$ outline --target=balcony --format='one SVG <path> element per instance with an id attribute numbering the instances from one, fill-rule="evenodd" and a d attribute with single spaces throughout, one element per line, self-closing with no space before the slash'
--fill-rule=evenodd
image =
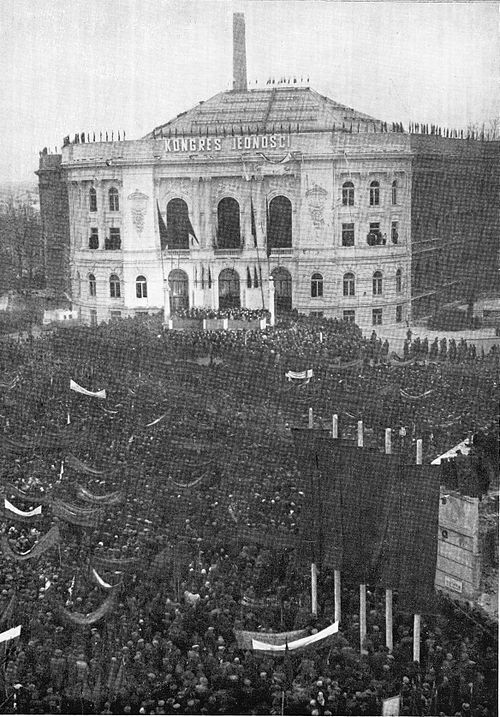
<path id="1" fill-rule="evenodd" d="M 270 251 L 270 256 L 281 257 L 291 257 L 293 254 L 293 248 L 291 247 L 272 247 Z"/>
<path id="2" fill-rule="evenodd" d="M 171 249 L 168 248 L 165 250 L 165 254 L 170 257 L 181 258 L 189 258 L 190 256 L 190 250 L 189 248 L 177 249 Z"/>
<path id="3" fill-rule="evenodd" d="M 242 247 L 230 248 L 224 248 L 218 247 L 214 248 L 214 252 L 215 256 L 237 256 L 241 255 L 242 251 Z"/>

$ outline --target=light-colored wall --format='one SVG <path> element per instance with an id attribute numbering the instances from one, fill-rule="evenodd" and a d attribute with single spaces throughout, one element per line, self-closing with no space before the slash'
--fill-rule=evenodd
<path id="1" fill-rule="evenodd" d="M 271 164 L 255 153 L 235 152 L 208 156 L 201 154 L 168 155 L 161 140 L 74 145 L 64 148 L 63 154 L 70 199 L 71 265 L 73 296 L 84 320 L 88 320 L 90 307 L 97 310 L 99 321 L 109 319 L 110 310 L 121 310 L 123 315 L 163 308 L 163 281 L 172 269 L 183 269 L 189 277 L 189 305 L 218 306 L 217 277 L 223 268 L 234 268 L 240 275 L 241 305 L 253 309 L 268 305 L 268 271 L 281 265 L 292 275 L 292 307 L 302 312 L 323 311 L 325 315 L 341 317 L 344 309 L 356 309 L 356 321 L 366 329 L 372 326 L 372 307 L 384 308 L 383 324 L 394 323 L 397 303 L 403 306 L 403 322 L 408 315 L 410 292 L 410 210 L 411 158 L 403 135 L 352 135 L 325 133 L 290 136 L 292 160 L 281 165 Z M 166 203 L 175 196 L 185 199 L 199 243 L 193 242 L 188 253 L 160 252 L 157 205 L 166 221 Z M 291 200 L 293 249 L 279 256 L 272 254 L 268 263 L 265 247 L 266 202 L 281 193 Z M 238 253 L 224 255 L 213 251 L 218 202 L 225 196 L 233 196 L 240 203 L 240 219 L 244 248 Z M 366 237 L 370 221 L 379 221 L 388 238 L 386 246 L 367 246 Z M 111 226 L 120 226 L 122 249 L 116 252 L 104 251 L 104 240 Z M 355 247 L 341 247 L 342 221 L 355 223 Z M 324 278 L 324 297 L 311 299 L 311 274 L 318 271 Z M 343 297 L 343 274 L 352 270 L 356 277 L 356 297 Z M 247 288 L 247 265 L 252 270 L 260 264 L 264 288 Z M 342 206 L 342 183 L 347 180 L 355 184 L 355 206 Z M 116 272 L 122 283 L 121 299 L 109 298 L 109 275 Z M 380 207 L 370 207 L 368 187 L 373 178 L 380 182 Z M 372 275 L 377 269 L 384 273 L 384 289 L 381 297 L 372 296 Z M 136 299 L 135 278 L 143 274 L 148 280 L 148 299 Z M 120 199 L 120 212 L 109 212 L 108 190 L 116 185 Z M 93 184 L 98 194 L 98 213 L 88 212 L 88 190 Z M 92 225 L 99 228 L 100 249 L 95 252 L 87 247 Z M 212 273 L 212 289 L 201 287 L 201 266 Z M 391 220 L 399 221 L 399 244 L 393 245 L 390 239 Z M 258 253 L 251 233 L 251 201 L 254 208 L 258 241 Z M 97 297 L 89 297 L 88 273 L 96 275 Z M 396 295 L 395 274 L 398 267 L 403 271 L 402 293 Z M 398 179 L 398 205 L 391 205 L 391 182 Z"/>

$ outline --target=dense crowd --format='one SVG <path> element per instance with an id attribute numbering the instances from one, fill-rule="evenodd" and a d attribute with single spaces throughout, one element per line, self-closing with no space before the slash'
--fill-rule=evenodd
<path id="1" fill-rule="evenodd" d="M 487 716 L 496 712 L 496 629 L 483 613 L 439 596 L 433 613 L 422 617 L 421 664 L 412 662 L 412 616 L 398 611 L 395 595 L 393 653 L 384 648 L 384 590 L 368 585 L 366 655 L 360 656 L 358 590 L 343 575 L 341 631 L 323 647 L 276 657 L 240 649 L 235 636 L 239 629 L 272 632 L 300 629 L 313 633 L 333 622 L 333 574 L 320 566 L 318 618 L 311 617 L 309 568 L 289 538 L 297 533 L 305 489 L 293 452 L 289 427 L 306 424 L 312 406 L 315 427 L 330 427 L 333 413 L 338 414 L 340 436 L 354 439 L 358 420 L 365 420 L 365 444 L 383 448 L 384 429 L 391 426 L 398 439 L 394 448 L 414 457 L 416 438 L 423 438 L 426 462 L 462 440 L 469 431 L 488 430 L 498 413 L 499 353 L 425 356 L 413 337 L 407 362 L 398 360 L 375 334 L 365 340 L 355 325 L 339 321 L 297 316 L 264 331 L 165 332 L 154 322 L 125 321 L 96 328 L 70 329 L 24 343 L 9 341 L 0 345 L 2 433 L 22 445 L 45 434 L 62 436 L 59 446 L 1 451 L 2 492 L 23 511 L 35 507 L 36 497 L 45 503 L 42 519 L 33 524 L 4 517 L 3 529 L 14 552 L 28 552 L 53 525 L 59 526 L 60 542 L 34 560 L 7 559 L 0 582 L 0 619 L 5 627 L 22 624 L 21 638 L 5 645 L 2 712 L 134 714 L 381 714 L 382 699 L 401 694 L 401 714 Z M 121 490 L 124 501 L 104 510 L 98 525 L 81 526 L 54 516 L 48 495 L 82 509 L 86 506 L 74 496 L 77 483 L 98 496 Z M 101 620 L 83 626 L 70 618 L 98 610 L 111 593 L 91 573 L 96 566 L 103 582 L 113 586 L 114 603 Z M 107 389 L 105 402 L 68 391 L 70 377 L 89 390 Z M 314 370 L 309 380 L 287 380 L 285 372 Z M 100 475 L 72 469 L 69 453 Z M 9 494 L 9 486 L 29 493 L 30 501 Z M 283 537 L 282 545 L 266 540 L 266 532 Z"/>

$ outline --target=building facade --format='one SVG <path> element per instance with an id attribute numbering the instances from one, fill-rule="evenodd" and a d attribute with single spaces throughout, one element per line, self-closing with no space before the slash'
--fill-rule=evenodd
<path id="1" fill-rule="evenodd" d="M 164 311 L 166 315 L 192 307 L 268 309 L 271 276 L 277 312 L 295 310 L 354 321 L 365 329 L 409 320 L 413 293 L 421 313 L 440 300 L 439 278 L 455 247 L 436 219 L 430 236 L 423 224 L 436 183 L 422 181 L 422 175 L 436 177 L 436 160 L 441 172 L 447 160 L 440 148 L 464 140 L 435 137 L 420 138 L 340 104 L 294 81 L 247 89 L 243 16 L 235 15 L 234 26 L 234 90 L 223 92 L 185 112 L 136 141 L 91 141 L 84 135 L 66 138 L 60 155 L 41 155 L 39 175 L 42 211 L 48 204 L 46 191 L 67 196 L 67 212 L 58 215 L 52 244 L 60 244 L 67 253 L 72 298 L 83 322 L 95 323 L 120 317 Z M 446 215 L 453 198 L 441 184 L 439 196 L 432 196 L 439 215 Z M 60 280 L 60 270 L 48 268 L 49 279 Z M 61 238 L 60 221 L 66 222 L 66 236 Z M 53 211 L 47 214 L 45 224 L 55 221 Z M 438 297 L 426 303 L 426 292 Z M 447 285 L 455 285 L 455 277 L 447 277 Z"/>

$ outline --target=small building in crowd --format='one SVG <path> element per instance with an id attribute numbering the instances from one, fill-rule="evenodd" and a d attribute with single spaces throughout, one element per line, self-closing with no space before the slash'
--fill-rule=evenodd
<path id="1" fill-rule="evenodd" d="M 121 317 L 165 311 L 166 315 L 192 307 L 268 309 L 271 276 L 277 312 L 293 310 L 354 321 L 366 329 L 383 324 L 398 324 L 425 314 L 465 293 L 472 274 L 491 275 L 491 255 L 499 239 L 495 211 L 498 182 L 494 169 L 498 143 L 460 135 L 444 136 L 440 129 L 415 126 L 404 132 L 402 124 L 388 124 L 333 101 L 293 78 L 254 89 L 247 87 L 244 15 L 235 14 L 233 29 L 233 89 L 218 94 L 152 130 L 145 138 L 130 141 L 121 136 L 92 137 L 82 134 L 65 138 L 61 154 L 41 153 L 38 175 L 49 284 L 69 292 L 83 322 L 95 323 Z"/>

